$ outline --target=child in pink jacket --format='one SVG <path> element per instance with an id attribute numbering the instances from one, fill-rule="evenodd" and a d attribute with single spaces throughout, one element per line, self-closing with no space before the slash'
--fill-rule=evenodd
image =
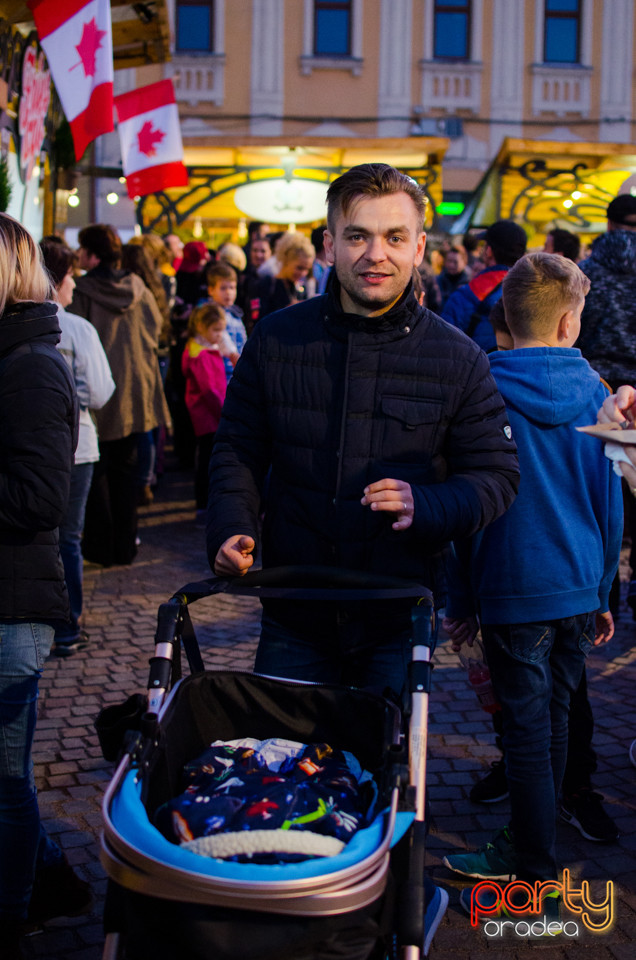
<path id="1" fill-rule="evenodd" d="M 190 315 L 188 327 L 189 338 L 182 356 L 182 369 L 186 382 L 185 401 L 192 423 L 197 443 L 195 473 L 195 493 L 198 522 L 203 520 L 208 497 L 208 466 L 226 392 L 227 379 L 225 373 L 224 356 L 229 356 L 235 363 L 234 348 L 226 334 L 226 319 L 224 310 L 215 303 L 210 302 L 195 308 Z"/>

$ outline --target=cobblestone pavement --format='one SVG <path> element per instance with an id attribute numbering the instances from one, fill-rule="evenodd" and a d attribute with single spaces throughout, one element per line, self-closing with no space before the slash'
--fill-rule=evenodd
<path id="1" fill-rule="evenodd" d="M 158 605 L 185 583 L 209 575 L 203 544 L 203 530 L 195 526 L 191 483 L 185 474 L 167 473 L 154 504 L 141 510 L 139 555 L 132 566 L 107 569 L 87 564 L 85 572 L 85 625 L 91 636 L 90 647 L 68 659 L 49 658 L 41 687 L 40 711 L 34 754 L 41 812 L 47 827 L 96 894 L 95 908 L 87 917 L 50 922 L 43 933 L 24 942 L 27 957 L 54 960 L 97 960 L 102 956 L 103 936 L 101 921 L 106 879 L 98 859 L 101 796 L 112 774 L 112 765 L 102 759 L 92 723 L 100 707 L 145 689 Z M 609 880 L 615 883 L 615 923 L 604 936 L 581 932 L 579 940 L 561 936 L 530 945 L 510 934 L 504 939 L 487 939 L 481 930 L 472 929 L 457 900 L 464 883 L 441 865 L 444 853 L 477 846 L 506 821 L 508 810 L 506 802 L 484 807 L 469 802 L 468 790 L 497 755 L 489 717 L 479 707 L 458 660 L 443 640 L 436 649 L 429 726 L 429 793 L 433 818 L 428 847 L 428 867 L 435 880 L 450 892 L 450 907 L 436 935 L 430 957 L 463 960 L 525 960 L 538 950 L 542 960 L 593 958 L 597 960 L 635 960 L 636 951 L 636 771 L 628 759 L 628 747 L 636 735 L 635 679 L 636 625 L 623 607 L 615 638 L 607 648 L 593 652 L 588 667 L 590 696 L 596 720 L 595 744 L 600 762 L 594 786 L 606 796 L 608 811 L 616 818 L 622 838 L 608 845 L 585 841 L 572 826 L 559 825 L 559 856 L 577 879 L 588 879 L 597 896 Z M 258 604 L 250 599 L 215 597 L 196 604 L 190 609 L 208 668 L 251 669 L 258 630 Z"/>

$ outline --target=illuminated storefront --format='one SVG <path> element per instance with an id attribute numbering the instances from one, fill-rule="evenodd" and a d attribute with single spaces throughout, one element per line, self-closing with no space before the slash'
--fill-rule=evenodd
<path id="1" fill-rule="evenodd" d="M 429 200 L 427 228 L 432 226 L 436 207 L 442 200 L 442 161 L 448 142 L 445 138 L 408 138 L 397 140 L 353 140 L 335 145 L 333 138 L 301 138 L 291 147 L 288 140 L 255 138 L 253 142 L 235 146 L 215 142 L 213 146 L 185 146 L 185 160 L 190 179 L 188 187 L 142 198 L 138 203 L 137 216 L 142 229 L 160 232 L 179 232 L 200 237 L 215 245 L 230 236 L 241 239 L 244 234 L 246 221 L 259 220 L 281 227 L 311 227 L 324 219 L 326 194 L 329 183 L 345 170 L 358 163 L 380 161 L 395 165 L 421 184 Z"/>
<path id="2" fill-rule="evenodd" d="M 507 138 L 460 219 L 455 221 L 452 232 L 463 233 L 470 227 L 483 227 L 501 218 L 510 218 L 521 224 L 527 232 L 531 246 L 542 244 L 547 232 L 554 227 L 561 227 L 578 233 L 585 242 L 606 230 L 606 208 L 611 199 L 620 193 L 636 191 L 636 144 L 594 143 L 525 140 Z"/>

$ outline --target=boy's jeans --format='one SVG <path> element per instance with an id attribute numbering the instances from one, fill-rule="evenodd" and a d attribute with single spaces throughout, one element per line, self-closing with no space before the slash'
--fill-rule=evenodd
<path id="1" fill-rule="evenodd" d="M 503 738 L 510 795 L 512 828 L 517 862 L 517 877 L 528 882 L 558 878 L 555 855 L 556 805 L 567 758 L 568 716 L 570 699 L 580 682 L 586 657 L 592 646 L 595 633 L 595 614 L 582 614 L 577 616 L 541 623 L 482 625 L 482 633 L 494 688 L 503 712 Z"/>
<path id="2" fill-rule="evenodd" d="M 12 624 L 0 623 L 0 916 L 26 916 L 37 859 L 47 864 L 63 856 L 59 850 L 46 835 L 40 823 L 31 755 L 37 709 L 38 683 L 53 640 L 54 627 L 40 623 L 21 622 Z"/>

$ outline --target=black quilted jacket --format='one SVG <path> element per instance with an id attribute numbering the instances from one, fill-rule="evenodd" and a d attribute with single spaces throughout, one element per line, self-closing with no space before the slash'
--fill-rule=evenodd
<path id="1" fill-rule="evenodd" d="M 221 544 L 233 534 L 249 534 L 256 540 L 261 491 L 271 463 L 262 546 L 263 566 L 325 564 L 424 580 L 434 590 L 438 582 L 440 549 L 452 538 L 468 536 L 501 515 L 514 500 L 518 483 L 518 462 L 505 411 L 484 353 L 466 336 L 417 303 L 410 290 L 391 311 L 376 319 L 341 313 L 335 284 L 331 293 L 282 310 L 259 322 L 247 343 L 230 384 L 212 457 L 207 546 L 211 565 Z M 392 531 L 392 517 L 360 505 L 365 485 L 384 478 L 402 479 L 412 486 L 415 503 L 414 523 L 408 531 Z"/>
<path id="2" fill-rule="evenodd" d="M 10 307 L 0 319 L 0 620 L 54 621 L 68 617 L 68 600 L 58 545 L 58 527 L 66 508 L 77 433 L 78 410 L 71 372 L 56 346 L 60 335 L 55 304 L 22 303 Z"/>

